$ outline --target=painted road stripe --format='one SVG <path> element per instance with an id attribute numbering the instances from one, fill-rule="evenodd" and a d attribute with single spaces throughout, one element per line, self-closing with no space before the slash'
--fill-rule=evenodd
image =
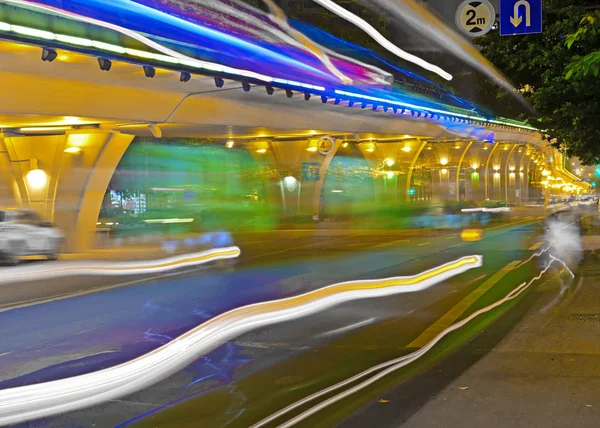
<path id="1" fill-rule="evenodd" d="M 377 318 L 369 318 L 369 319 L 346 326 L 323 333 L 316 336 L 318 338 L 326 337 L 342 333 L 368 325 L 374 322 Z"/>
<path id="2" fill-rule="evenodd" d="M 430 243 L 431 242 L 426 242 L 424 243 L 423 243 L 416 245 L 420 247 L 421 246 L 429 245 Z"/>
<path id="3" fill-rule="evenodd" d="M 422 348 L 430 342 L 442 332 L 452 325 L 466 310 L 486 292 L 509 272 L 515 268 L 521 262 L 517 260 L 510 263 L 492 276 L 476 289 L 467 296 L 436 322 L 428 328 L 416 339 L 407 346 L 410 348 Z"/>
<path id="4" fill-rule="evenodd" d="M 518 224 L 524 223 L 528 221 L 527 217 L 526 219 L 500 225 L 488 228 L 483 229 L 484 231 L 488 231 L 506 227 Z M 546 218 L 544 217 L 539 217 L 542 218 Z"/>
<path id="5" fill-rule="evenodd" d="M 401 239 L 399 240 L 398 240 L 386 243 L 379 244 L 371 246 L 369 247 L 372 248 L 381 248 L 394 245 L 400 243 L 406 243 L 411 241 L 407 239 Z"/>
<path id="6" fill-rule="evenodd" d="M 540 279 L 550 268 L 555 260 L 553 260 L 538 275 L 529 281 L 520 285 L 503 298 L 488 306 L 477 311 L 446 329 L 425 346 L 411 353 L 372 367 L 358 374 L 304 398 L 284 408 L 250 427 L 251 428 L 259 428 L 277 419 L 293 410 L 305 405 L 311 401 L 329 394 L 334 391 L 350 385 L 372 373 L 379 372 L 371 377 L 331 397 L 296 416 L 284 423 L 277 426 L 281 428 L 289 428 L 327 407 L 355 393 L 368 387 L 389 374 L 412 363 L 422 357 L 447 335 L 459 329 L 477 317 L 494 309 L 516 298 L 527 290 L 532 283 Z"/>
<path id="7" fill-rule="evenodd" d="M 544 243 L 542 242 L 538 242 L 536 243 L 528 249 L 531 251 L 534 251 L 540 248 Z"/>

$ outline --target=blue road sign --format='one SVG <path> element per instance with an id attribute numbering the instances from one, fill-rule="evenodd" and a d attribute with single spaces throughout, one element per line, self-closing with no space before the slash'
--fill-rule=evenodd
<path id="1" fill-rule="evenodd" d="M 500 0 L 500 36 L 520 35 L 533 34 L 542 32 L 542 0 Z"/>
<path id="2" fill-rule="evenodd" d="M 302 181 L 320 181 L 320 163 L 316 162 L 304 162 L 302 165 Z"/>

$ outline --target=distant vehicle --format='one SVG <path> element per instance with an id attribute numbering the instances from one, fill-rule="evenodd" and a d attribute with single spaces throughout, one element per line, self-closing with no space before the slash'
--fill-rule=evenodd
<path id="1" fill-rule="evenodd" d="M 49 260 L 56 260 L 59 256 L 60 248 L 65 236 L 55 227 L 50 222 L 44 221 L 34 212 L 30 210 L 20 210 L 0 210 L 0 254 L 3 261 L 8 264 L 13 265 L 17 265 L 20 261 L 22 257 L 34 255 L 39 256 L 44 256 Z"/>

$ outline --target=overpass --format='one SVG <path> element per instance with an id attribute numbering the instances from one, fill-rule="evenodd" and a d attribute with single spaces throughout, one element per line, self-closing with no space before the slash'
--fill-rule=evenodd
<path id="1" fill-rule="evenodd" d="M 106 189 L 124 153 L 137 136 L 167 140 L 179 138 L 207 138 L 227 148 L 244 147 L 257 163 L 276 172 L 268 184 L 269 197 L 287 211 L 318 214 L 324 181 L 333 157 L 353 147 L 358 149 L 372 170 L 376 198 L 386 198 L 393 194 L 401 203 L 419 200 L 502 200 L 519 204 L 542 195 L 542 188 L 567 193 L 584 193 L 588 186 L 566 170 L 563 155 L 543 140 L 540 132 L 522 123 L 489 116 L 482 111 L 393 88 L 389 71 L 326 51 L 336 60 L 334 70 L 319 58 L 292 44 L 281 50 L 277 44 L 245 44 L 242 36 L 213 22 L 210 28 L 196 22 L 191 30 L 184 23 L 167 21 L 162 11 L 146 15 L 150 21 L 121 26 L 111 14 L 111 6 L 81 0 L 58 8 L 54 1 L 34 2 L 10 0 L 0 4 L 0 89 L 4 96 L 0 112 L 1 144 L 0 169 L 4 175 L 0 189 L 1 205 L 32 207 L 67 231 L 69 249 L 77 252 L 89 247 Z M 212 39 L 210 47 L 189 39 L 201 27 L 203 40 Z M 324 151 L 318 149 L 323 137 L 330 137 L 333 146 Z M 90 6 L 98 6 L 96 17 L 89 13 Z M 164 23 L 149 30 L 141 25 Z"/>

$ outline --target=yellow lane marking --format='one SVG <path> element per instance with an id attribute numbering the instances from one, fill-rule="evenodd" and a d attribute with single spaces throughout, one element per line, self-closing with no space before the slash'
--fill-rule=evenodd
<path id="1" fill-rule="evenodd" d="M 517 260 L 510 263 L 496 273 L 483 283 L 476 289 L 468 295 L 437 321 L 424 331 L 421 335 L 408 345 L 409 348 L 421 348 L 430 342 L 442 332 L 452 325 L 468 308 L 486 292 L 509 272 L 515 268 L 521 262 Z"/>
<path id="2" fill-rule="evenodd" d="M 486 231 L 487 231 L 496 229 L 504 227 L 511 226 L 517 224 L 523 223 L 528 221 L 528 219 L 523 219 L 525 220 L 521 220 L 514 222 L 512 222 L 488 228 L 483 229 Z M 539 217 L 542 218 L 546 218 L 544 217 Z"/>
<path id="3" fill-rule="evenodd" d="M 430 242 L 426 242 L 424 243 L 419 244 L 416 246 L 420 246 L 418 247 L 423 246 L 430 244 Z"/>
<path id="4" fill-rule="evenodd" d="M 47 258 L 46 256 L 38 255 L 28 255 L 26 256 L 22 256 L 21 255 L 20 260 L 25 260 L 29 261 L 36 260 L 46 260 Z"/>
<path id="5" fill-rule="evenodd" d="M 462 267 L 477 265 L 481 260 L 475 256 L 468 256 L 455 261 L 421 273 L 414 276 L 404 277 L 395 277 L 378 280 L 367 280 L 353 281 L 335 284 L 330 286 L 312 291 L 301 295 L 274 301 L 268 301 L 237 308 L 206 321 L 203 326 L 208 328 L 215 323 L 220 323 L 228 319 L 234 320 L 243 317 L 261 313 L 265 313 L 293 308 L 300 305 L 318 301 L 326 297 L 334 295 L 342 292 L 383 288 L 388 287 L 416 285 L 426 280 Z M 192 331 L 179 336 L 178 340 L 181 340 L 194 332 Z"/>
<path id="6" fill-rule="evenodd" d="M 394 241 L 370 246 L 370 248 L 380 248 L 389 246 L 394 245 L 399 243 L 403 243 L 410 242 L 410 240 L 406 239 L 401 239 Z"/>
<path id="7" fill-rule="evenodd" d="M 541 247 L 544 243 L 542 242 L 538 242 L 536 243 L 528 249 L 531 251 L 534 251 Z"/>
<path id="8" fill-rule="evenodd" d="M 299 250 L 312 247 L 317 245 L 326 244 L 328 248 L 332 247 L 331 243 L 335 241 L 341 241 L 349 239 L 360 236 L 360 234 L 354 234 L 352 235 L 344 236 L 321 240 L 307 244 L 295 247 L 287 248 L 266 253 L 258 254 L 248 257 L 247 256 L 245 260 L 247 261 L 268 256 Z"/>

